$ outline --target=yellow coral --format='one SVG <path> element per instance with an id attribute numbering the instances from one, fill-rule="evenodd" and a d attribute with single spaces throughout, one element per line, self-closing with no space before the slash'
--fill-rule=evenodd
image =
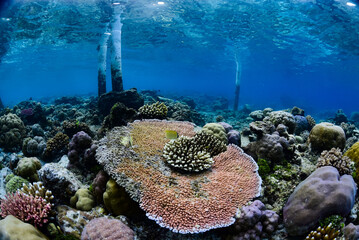
<path id="1" fill-rule="evenodd" d="M 304 239 L 307 240 L 334 240 L 338 239 L 336 237 L 339 235 L 340 231 L 332 227 L 332 223 L 330 223 L 330 224 L 324 227 L 319 227 L 314 231 L 310 232 L 308 236 Z"/>
<path id="2" fill-rule="evenodd" d="M 356 142 L 352 147 L 347 150 L 344 155 L 345 156 L 349 157 L 355 164 L 355 170 L 353 174 L 354 179 L 358 184 L 359 182 L 359 142 Z"/>

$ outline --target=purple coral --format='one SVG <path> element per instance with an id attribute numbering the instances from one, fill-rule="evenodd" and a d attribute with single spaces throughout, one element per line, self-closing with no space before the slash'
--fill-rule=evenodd
<path id="1" fill-rule="evenodd" d="M 233 227 L 236 233 L 232 238 L 238 240 L 247 239 L 254 239 L 259 240 L 267 237 L 275 230 L 278 225 L 279 215 L 274 212 L 270 210 L 266 210 L 264 205 L 260 200 L 255 200 L 251 205 L 242 207 L 240 212 L 240 216 L 235 223 Z"/>
<path id="2" fill-rule="evenodd" d="M 9 215 L 12 215 L 21 220 L 30 223 L 36 227 L 41 226 L 48 221 L 47 217 L 51 209 L 51 204 L 41 197 L 36 197 L 20 192 L 12 193 L 7 195 L 5 199 L 1 201 L 1 216 L 4 218 Z"/>
<path id="3" fill-rule="evenodd" d="M 91 165 L 95 163 L 95 154 L 97 147 L 94 145 L 92 145 L 92 139 L 88 134 L 83 131 L 81 131 L 73 135 L 73 136 L 69 145 L 69 149 L 68 156 L 69 159 L 71 164 L 80 165 Z"/>

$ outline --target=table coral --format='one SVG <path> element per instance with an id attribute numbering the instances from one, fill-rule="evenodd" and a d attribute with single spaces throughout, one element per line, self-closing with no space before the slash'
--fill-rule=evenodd
<path id="1" fill-rule="evenodd" d="M 148 217 L 156 221 L 160 226 L 168 228 L 174 232 L 185 233 L 196 233 L 203 232 L 216 228 L 228 226 L 234 223 L 236 211 L 254 197 L 258 196 L 260 192 L 261 179 L 257 173 L 258 167 L 254 160 L 235 145 L 229 145 L 226 151 L 214 157 L 214 164 L 210 170 L 195 174 L 182 174 L 173 170 L 166 164 L 162 154 L 163 147 L 170 140 L 165 138 L 165 130 L 175 130 L 180 135 L 191 137 L 195 135 L 193 123 L 185 122 L 145 120 L 147 121 L 136 121 L 126 127 L 117 127 L 108 133 L 106 137 L 100 140 L 96 157 L 99 163 L 103 165 L 106 172 L 121 186 L 125 188 L 133 200 L 137 201 Z M 131 139 L 131 147 L 127 144 L 123 145 L 124 139 Z"/>

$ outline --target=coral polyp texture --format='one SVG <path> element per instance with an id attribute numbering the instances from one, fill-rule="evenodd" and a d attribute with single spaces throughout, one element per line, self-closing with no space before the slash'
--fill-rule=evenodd
<path id="1" fill-rule="evenodd" d="M 163 103 L 157 102 L 153 104 L 147 104 L 139 108 L 139 112 L 140 114 L 143 118 L 154 119 L 165 119 L 167 115 L 168 110 L 166 105 Z"/>
<path id="2" fill-rule="evenodd" d="M 315 231 L 311 231 L 307 237 L 306 236 L 305 240 L 335 240 L 339 236 L 340 232 L 341 231 L 334 229 L 331 223 L 329 225 L 322 227 L 318 227 Z"/>
<path id="3" fill-rule="evenodd" d="M 193 138 L 182 136 L 175 140 L 173 140 L 166 144 L 163 151 L 164 151 L 163 156 L 166 159 L 167 163 L 176 168 L 186 171 L 190 171 L 197 172 L 210 168 L 214 162 L 212 157 L 226 150 L 226 145 L 220 140 L 214 136 L 204 132 L 196 134 Z"/>
<path id="4" fill-rule="evenodd" d="M 318 160 L 317 164 L 317 168 L 325 166 L 332 166 L 336 168 L 339 172 L 340 176 L 346 174 L 351 175 L 353 171 L 354 165 L 353 161 L 348 157 L 347 156 L 343 156 L 341 150 L 338 148 L 332 148 L 332 149 L 328 151 L 326 150 L 321 153 L 321 155 Z"/>
<path id="5" fill-rule="evenodd" d="M 47 203 L 46 200 L 40 197 L 35 197 L 21 192 L 17 192 L 13 194 L 8 194 L 5 199 L 1 203 L 1 216 L 4 218 L 9 215 L 12 215 L 21 220 L 30 223 L 36 227 L 41 226 L 48 221 L 47 217 L 51 209 L 51 204 Z"/>
<path id="6" fill-rule="evenodd" d="M 229 145 L 226 150 L 213 158 L 213 164 L 211 170 L 193 174 L 184 174 L 169 167 L 162 155 L 164 146 L 171 140 L 166 138 L 166 130 L 177 131 L 180 136 L 194 137 L 194 125 L 188 122 L 146 120 L 133 122 L 126 127 L 117 127 L 108 132 L 106 137 L 100 140 L 96 157 L 99 163 L 103 165 L 105 170 L 120 186 L 124 187 L 133 200 L 137 201 L 148 217 L 156 221 L 159 225 L 180 233 L 196 233 L 203 232 L 216 228 L 228 226 L 234 223 L 236 213 L 238 209 L 260 194 L 261 179 L 258 174 L 258 167 L 254 160 L 235 145 Z M 130 139 L 130 145 L 126 139 Z"/>

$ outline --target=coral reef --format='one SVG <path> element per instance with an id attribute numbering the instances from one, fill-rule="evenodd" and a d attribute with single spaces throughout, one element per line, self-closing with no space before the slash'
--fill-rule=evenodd
<path id="1" fill-rule="evenodd" d="M 167 107 L 164 103 L 157 102 L 153 104 L 147 104 L 139 108 L 139 113 L 142 118 L 147 119 L 164 119 L 167 117 L 167 113 L 168 111 Z"/>
<path id="2" fill-rule="evenodd" d="M 81 240 L 96 240 L 100 239 L 117 240 L 131 240 L 135 239 L 135 234 L 133 230 L 119 220 L 115 219 L 110 219 L 104 217 L 100 218 L 97 218 L 90 221 L 85 227 L 81 235 Z"/>
<path id="3" fill-rule="evenodd" d="M 103 217 L 104 216 L 103 211 L 103 209 L 97 208 L 99 209 L 94 209 L 91 211 L 83 211 L 77 210 L 65 205 L 59 205 L 61 206 L 57 206 L 56 211 L 57 209 L 57 214 L 56 219 L 63 233 L 77 239 L 80 239 L 81 235 L 86 224 L 90 221 L 95 218 Z"/>
<path id="4" fill-rule="evenodd" d="M 292 108 L 291 113 L 293 116 L 304 116 L 304 110 L 300 108 L 295 106 L 295 107 Z"/>
<path id="5" fill-rule="evenodd" d="M 92 138 L 86 133 L 82 131 L 81 131 L 73 135 L 73 136 L 69 144 L 69 148 L 68 157 L 70 164 L 73 164 L 81 167 L 90 168 L 96 164 L 95 155 L 95 154 L 97 147 L 96 145 L 92 145 Z"/>
<path id="6" fill-rule="evenodd" d="M 294 115 L 294 117 L 296 124 L 295 130 L 294 133 L 298 135 L 301 135 L 299 134 L 306 130 L 310 130 L 311 129 L 309 124 L 307 118 L 303 116 L 296 115 L 295 117 Z"/>
<path id="7" fill-rule="evenodd" d="M 228 143 L 226 131 L 224 127 L 220 124 L 216 123 L 209 123 L 204 126 L 203 125 L 202 131 L 206 133 L 211 134 L 220 140 L 224 143 L 226 144 Z"/>
<path id="8" fill-rule="evenodd" d="M 31 157 L 40 156 L 43 152 L 46 147 L 46 143 L 43 137 L 37 136 L 33 137 L 35 138 L 31 138 L 29 137 L 24 139 L 23 141 L 22 150 L 23 154 L 27 157 Z"/>
<path id="9" fill-rule="evenodd" d="M 47 203 L 44 199 L 40 197 L 36 197 L 20 192 L 12 193 L 7 195 L 5 199 L 1 201 L 1 216 L 4 218 L 9 215 L 12 215 L 21 220 L 30 223 L 36 227 L 41 226 L 48 221 L 47 217 L 51 209 L 51 204 Z"/>
<path id="10" fill-rule="evenodd" d="M 93 196 L 91 192 L 87 189 L 80 189 L 82 188 L 78 189 L 73 197 L 71 197 L 70 202 L 71 206 L 76 207 L 76 209 L 84 211 L 88 211 L 92 209 L 95 205 L 95 201 Z"/>
<path id="11" fill-rule="evenodd" d="M 110 113 L 111 109 L 115 104 L 119 102 L 123 103 L 126 107 L 135 109 L 139 109 L 144 103 L 144 99 L 140 96 L 135 88 L 134 88 L 120 92 L 109 92 L 102 95 L 100 97 L 98 101 L 98 108 L 101 114 L 106 116 Z"/>
<path id="12" fill-rule="evenodd" d="M 333 120 L 336 125 L 340 125 L 342 123 L 347 123 L 348 121 L 348 119 L 346 115 L 343 111 L 342 109 L 339 109 L 336 114 Z"/>
<path id="13" fill-rule="evenodd" d="M 310 128 L 310 130 L 316 125 L 316 121 L 315 120 L 311 115 L 307 115 L 306 118 Z"/>
<path id="14" fill-rule="evenodd" d="M 322 227 L 318 227 L 315 231 L 311 231 L 305 239 L 306 240 L 334 240 L 339 236 L 340 232 L 340 231 L 333 228 L 332 224 L 329 224 L 329 225 Z"/>
<path id="15" fill-rule="evenodd" d="M 64 131 L 65 134 L 70 138 L 74 137 L 72 136 L 81 131 L 82 131 L 86 133 L 91 136 L 93 136 L 93 134 L 88 125 L 85 123 L 77 121 L 67 121 L 67 120 L 63 122 L 62 127 Z"/>
<path id="16" fill-rule="evenodd" d="M 231 227 L 235 233 L 231 239 L 236 240 L 253 239 L 258 240 L 262 239 L 267 238 L 275 231 L 278 225 L 279 219 L 279 215 L 274 212 L 270 210 L 266 210 L 265 206 L 260 200 L 255 200 L 254 202 L 247 206 L 242 207 L 237 215 L 238 215 L 236 221 L 232 227 Z"/>
<path id="17" fill-rule="evenodd" d="M 359 183 L 359 142 L 357 142 L 351 146 L 344 154 L 345 157 L 349 157 L 354 163 L 354 175 L 353 175 L 356 182 Z"/>
<path id="18" fill-rule="evenodd" d="M 52 160 L 52 159 L 61 157 L 62 155 L 66 153 L 68 146 L 69 142 L 69 138 L 67 135 L 60 132 L 58 132 L 55 136 L 47 141 L 45 150 L 44 151 L 43 158 L 47 160 Z"/>
<path id="19" fill-rule="evenodd" d="M 9 215 L 0 221 L 0 239 L 7 240 L 16 240 L 20 239 L 33 240 L 48 240 L 48 238 L 31 224 L 25 223 L 21 221 L 17 218 L 15 216 Z"/>
<path id="20" fill-rule="evenodd" d="M 346 227 L 345 225 L 344 231 L 344 235 L 346 240 L 355 240 L 359 239 L 359 226 L 357 225 L 352 224 L 354 223 L 349 223 Z"/>
<path id="21" fill-rule="evenodd" d="M 326 150 L 322 152 L 320 157 L 318 158 L 317 167 L 318 168 L 325 166 L 332 166 L 336 168 L 339 172 L 340 176 L 346 174 L 351 175 L 353 171 L 354 165 L 354 164 L 350 158 L 346 156 L 342 156 L 342 151 L 338 148 L 332 148 L 332 149 L 328 151 Z"/>
<path id="22" fill-rule="evenodd" d="M 30 181 L 30 182 L 34 182 L 39 181 L 39 177 L 37 171 L 38 170 L 41 168 L 41 164 L 38 158 L 34 157 L 27 157 L 20 159 L 15 169 L 15 173 L 20 176 Z"/>
<path id="23" fill-rule="evenodd" d="M 14 114 L 10 113 L 7 114 L 0 117 L 0 146 L 2 149 L 3 147 L 5 151 L 13 151 L 15 152 L 21 149 L 23 138 L 24 137 L 26 133 L 26 129 L 23 122 L 22 121 L 19 117 Z"/>
<path id="24" fill-rule="evenodd" d="M 315 227 L 319 220 L 323 219 L 332 215 L 339 215 L 344 217 L 348 215 L 354 204 L 354 200 L 356 192 L 356 185 L 352 177 L 348 175 L 340 176 L 338 170 L 335 168 L 330 166 L 326 166 L 318 169 L 310 175 L 307 179 L 300 183 L 289 198 L 283 210 L 284 223 L 287 230 L 290 235 L 296 236 L 304 234 L 310 229 Z"/>
<path id="25" fill-rule="evenodd" d="M 164 146 L 163 152 L 163 156 L 168 164 L 175 168 L 191 172 L 191 171 L 198 172 L 207 169 L 211 167 L 213 163 L 212 157 L 217 155 L 222 152 L 226 151 L 226 145 L 221 141 L 213 135 L 205 132 L 201 132 L 192 137 L 181 136 L 177 139 L 171 141 Z"/>
<path id="26" fill-rule="evenodd" d="M 226 151 L 214 157 L 214 163 L 211 171 L 206 171 L 193 175 L 177 173 L 166 166 L 162 157 L 162 149 L 169 140 L 164 137 L 165 130 L 169 129 L 177 131 L 179 135 L 194 136 L 193 124 L 182 122 L 156 121 L 136 121 L 127 127 L 114 128 L 99 143 L 99 149 L 96 155 L 97 161 L 104 166 L 104 170 L 121 186 L 123 186 L 130 195 L 132 199 L 139 202 L 141 207 L 149 218 L 156 221 L 160 226 L 168 228 L 175 232 L 186 233 L 195 233 L 207 231 L 214 228 L 223 227 L 233 224 L 236 211 L 254 197 L 259 195 L 260 191 L 261 180 L 257 172 L 258 167 L 254 160 L 236 146 L 230 144 Z M 125 146 L 121 144 L 124 138 L 133 138 L 133 146 Z"/>
<path id="27" fill-rule="evenodd" d="M 121 215 L 132 216 L 134 217 L 139 212 L 139 208 L 137 204 L 132 200 L 126 192 L 124 188 L 120 186 L 112 179 L 111 179 L 107 181 L 106 186 L 106 190 L 103 194 L 103 201 L 105 206 L 107 210 L 116 216 Z"/>
<path id="28" fill-rule="evenodd" d="M 42 182 L 36 182 L 32 184 L 30 183 L 26 185 L 24 184 L 20 191 L 28 195 L 31 195 L 35 197 L 39 197 L 43 198 L 46 202 L 46 203 L 50 203 L 53 201 L 54 197 L 52 194 L 52 192 L 48 190 L 44 187 Z"/>
<path id="29" fill-rule="evenodd" d="M 131 108 L 128 108 L 123 104 L 120 102 L 117 103 L 112 106 L 110 113 L 110 114 L 106 116 L 103 122 L 102 126 L 100 130 L 100 135 L 116 126 L 123 126 L 127 124 L 128 122 L 132 122 L 137 116 L 137 111 Z"/>
<path id="30" fill-rule="evenodd" d="M 296 122 L 292 114 L 282 111 L 274 111 L 270 113 L 269 114 L 269 115 L 262 120 L 265 122 L 269 122 L 275 125 L 276 128 L 279 124 L 282 124 L 288 127 L 288 131 L 289 133 L 293 133 L 295 129 L 296 125 Z"/>
<path id="31" fill-rule="evenodd" d="M 345 134 L 342 128 L 340 127 L 327 122 L 323 122 L 314 126 L 311 131 L 308 140 L 311 146 L 312 150 L 318 151 L 320 152 L 324 150 L 329 150 L 332 148 L 339 148 L 343 150 L 345 146 L 346 138 Z"/>
<path id="32" fill-rule="evenodd" d="M 97 174 L 95 178 L 92 183 L 92 187 L 94 196 L 98 204 L 103 203 L 103 194 L 106 190 L 106 184 L 109 179 L 107 173 L 102 170 L 100 170 Z"/>
<path id="33" fill-rule="evenodd" d="M 38 172 L 39 176 L 45 187 L 51 191 L 55 197 L 55 201 L 59 201 L 67 203 L 69 200 L 75 193 L 79 188 L 83 187 L 83 184 L 78 180 L 74 174 L 63 166 L 57 163 L 46 163 Z"/>
<path id="34" fill-rule="evenodd" d="M 8 193 L 14 193 L 19 189 L 25 185 L 29 184 L 29 181 L 19 176 L 14 176 L 13 174 L 9 174 L 6 178 L 5 180 L 6 182 L 6 186 L 5 186 L 7 194 Z"/>

